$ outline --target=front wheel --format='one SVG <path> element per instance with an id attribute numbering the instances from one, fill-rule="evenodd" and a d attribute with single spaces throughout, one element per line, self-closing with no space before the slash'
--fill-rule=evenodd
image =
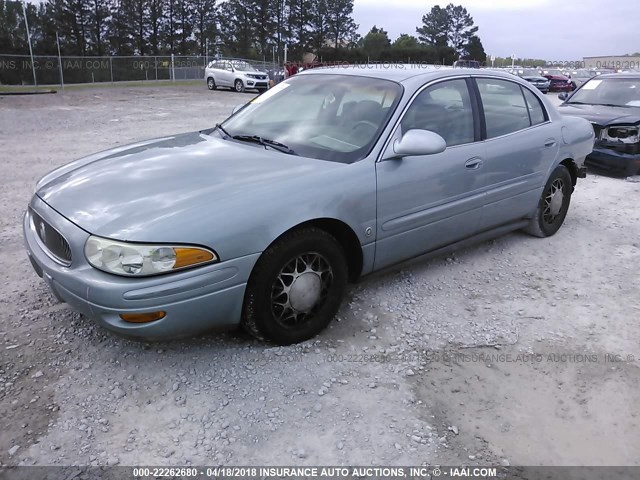
<path id="1" fill-rule="evenodd" d="M 545 186 L 536 211 L 530 223 L 525 229 L 527 233 L 541 238 L 554 235 L 560 228 L 563 223 L 568 211 L 573 188 L 571 176 L 567 168 L 563 165 L 559 165 L 553 172 L 550 177 Z"/>
<path id="2" fill-rule="evenodd" d="M 214 78 L 210 77 L 207 80 L 207 86 L 209 90 L 215 90 L 216 88 L 216 84 Z"/>
<path id="3" fill-rule="evenodd" d="M 298 343 L 313 337 L 326 327 L 338 311 L 347 284 L 347 267 L 343 249 L 337 240 L 327 232 L 313 227 L 306 227 L 286 234 L 267 249 L 259 259 L 247 284 L 242 315 L 242 327 L 255 337 L 282 345 Z"/>
<path id="4" fill-rule="evenodd" d="M 245 87 L 242 81 L 242 80 L 237 79 L 234 83 L 234 87 L 236 92 L 240 93 L 244 92 Z"/>

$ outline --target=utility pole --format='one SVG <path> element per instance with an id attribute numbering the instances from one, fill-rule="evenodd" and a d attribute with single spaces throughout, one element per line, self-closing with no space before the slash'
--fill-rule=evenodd
<path id="1" fill-rule="evenodd" d="M 33 55 L 31 41 L 30 32 L 28 22 L 26 9 L 25 0 L 22 1 L 22 6 L 25 24 L 27 35 L 28 43 L 30 54 L 32 70 L 33 76 L 34 86 L 37 86 L 37 82 Z"/>
<path id="2" fill-rule="evenodd" d="M 63 68 L 61 57 L 61 53 L 59 39 L 58 33 L 56 30 L 56 39 L 58 52 L 59 68 L 60 80 L 62 89 L 64 90 Z"/>

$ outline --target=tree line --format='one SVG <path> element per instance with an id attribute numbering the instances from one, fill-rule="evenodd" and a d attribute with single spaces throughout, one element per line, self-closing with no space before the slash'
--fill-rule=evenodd
<path id="1" fill-rule="evenodd" d="M 464 7 L 451 4 L 443 8 L 435 5 L 422 19 L 422 25 L 416 27 L 416 35 L 402 34 L 392 43 L 384 29 L 375 26 L 362 38 L 357 33 L 358 27 L 353 18 L 353 0 L 203 0 L 46 0 L 37 4 L 27 3 L 27 13 L 34 53 L 38 55 L 57 55 L 56 33 L 59 37 L 61 53 L 68 56 L 137 55 L 218 55 L 270 60 L 275 54 L 281 59 L 286 44 L 291 59 L 300 59 L 303 52 L 315 52 L 324 60 L 390 60 L 442 61 L 449 63 L 461 57 L 484 61 L 486 56 L 472 18 Z M 28 48 L 21 3 L 16 0 L 0 0 L 0 54 L 27 54 Z"/>

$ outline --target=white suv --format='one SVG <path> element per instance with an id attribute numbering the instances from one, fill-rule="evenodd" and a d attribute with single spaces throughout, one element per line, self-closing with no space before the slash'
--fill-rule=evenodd
<path id="1" fill-rule="evenodd" d="M 254 89 L 262 92 L 268 89 L 268 77 L 267 73 L 256 70 L 252 65 L 247 62 L 240 60 L 217 60 L 209 63 L 205 70 L 205 78 L 209 90 L 214 90 L 218 87 L 228 87 L 233 89 L 238 92 L 242 92 L 246 89 Z"/>

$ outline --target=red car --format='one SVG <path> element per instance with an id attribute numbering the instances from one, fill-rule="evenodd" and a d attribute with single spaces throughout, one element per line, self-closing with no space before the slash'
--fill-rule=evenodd
<path id="1" fill-rule="evenodd" d="M 575 87 L 571 81 L 567 76 L 563 75 L 560 70 L 542 70 L 541 75 L 550 80 L 549 92 L 569 92 L 573 91 Z"/>

